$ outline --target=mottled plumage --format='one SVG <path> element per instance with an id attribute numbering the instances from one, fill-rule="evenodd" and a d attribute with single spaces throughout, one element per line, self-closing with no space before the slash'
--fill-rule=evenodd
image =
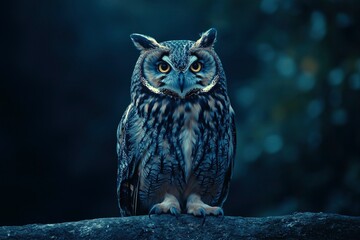
<path id="1" fill-rule="evenodd" d="M 122 216 L 152 213 L 162 213 L 169 212 L 176 215 L 182 212 L 197 215 L 213 214 L 218 215 L 223 213 L 221 208 L 227 196 L 234 158 L 236 141 L 235 135 L 234 114 L 227 93 L 225 75 L 220 61 L 213 48 L 216 37 L 216 29 L 210 29 L 196 42 L 184 40 L 170 41 L 159 43 L 153 38 L 138 34 L 131 35 L 132 40 L 141 53 L 133 72 L 131 87 L 131 101 L 120 122 L 117 133 L 118 174 L 117 185 L 118 201 Z"/>

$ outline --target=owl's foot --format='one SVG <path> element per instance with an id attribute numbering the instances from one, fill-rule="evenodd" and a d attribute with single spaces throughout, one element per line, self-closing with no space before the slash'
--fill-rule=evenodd
<path id="1" fill-rule="evenodd" d="M 163 202 L 156 204 L 150 209 L 149 213 L 149 217 L 153 214 L 159 214 L 171 212 L 169 213 L 177 217 L 179 216 L 181 211 L 180 209 L 180 205 L 178 201 L 175 196 L 172 195 L 167 193 L 164 198 Z"/>
<path id="2" fill-rule="evenodd" d="M 206 215 L 223 216 L 224 216 L 224 212 L 222 208 L 217 206 L 213 207 L 204 203 L 201 199 L 199 195 L 195 194 L 191 194 L 188 198 L 186 208 L 187 206 L 187 213 L 196 216 L 204 217 L 205 220 Z"/>

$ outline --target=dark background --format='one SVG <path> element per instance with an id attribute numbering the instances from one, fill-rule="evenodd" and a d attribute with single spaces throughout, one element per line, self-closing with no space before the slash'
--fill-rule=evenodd
<path id="1" fill-rule="evenodd" d="M 0 225 L 61 222 L 93 218 L 118 216 L 116 197 L 116 177 L 117 159 L 115 149 L 117 124 L 130 100 L 130 79 L 138 54 L 129 38 L 129 34 L 136 32 L 154 36 L 159 42 L 174 39 L 198 39 L 199 33 L 215 26 L 218 31 L 217 52 L 222 60 L 228 78 L 229 94 L 236 113 L 238 141 L 235 169 L 229 197 L 225 205 L 226 215 L 259 216 L 288 214 L 298 211 L 319 211 L 355 215 L 360 215 L 360 14 L 360 2 L 341 0 L 304 1 L 286 0 L 237 1 L 233 0 L 214 1 L 202 0 L 172 2 L 167 0 L 146 1 L 94 0 L 85 1 L 75 0 L 29 1 L 2 1 L 1 68 L 0 101 Z"/>

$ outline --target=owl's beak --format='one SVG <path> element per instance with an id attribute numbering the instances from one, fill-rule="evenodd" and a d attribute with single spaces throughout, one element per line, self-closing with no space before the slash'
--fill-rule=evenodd
<path id="1" fill-rule="evenodd" d="M 179 74 L 178 83 L 179 88 L 181 93 L 183 93 L 185 84 L 185 78 L 184 73 L 180 72 Z"/>
<path id="2" fill-rule="evenodd" d="M 201 89 L 197 84 L 193 85 L 188 82 L 190 82 L 186 77 L 186 76 L 183 72 L 179 71 L 175 77 L 176 81 L 164 82 L 162 87 L 160 87 L 160 92 L 164 94 L 183 99 L 187 97 L 195 94 L 199 92 Z"/>

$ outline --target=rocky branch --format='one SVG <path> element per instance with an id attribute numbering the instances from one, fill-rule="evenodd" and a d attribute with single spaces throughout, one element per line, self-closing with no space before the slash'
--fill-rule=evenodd
<path id="1" fill-rule="evenodd" d="M 22 226 L 4 226 L 0 227 L 0 239 L 139 239 L 222 239 L 360 239 L 360 217 L 354 217 L 334 214 L 316 213 L 298 213 L 291 215 L 259 218 L 241 217 L 207 217 L 206 220 L 188 215 L 182 215 L 178 218 L 168 215 L 153 216 L 150 218 L 147 216 L 139 216 L 119 218 L 104 218 L 54 224 L 34 224 Z"/>

